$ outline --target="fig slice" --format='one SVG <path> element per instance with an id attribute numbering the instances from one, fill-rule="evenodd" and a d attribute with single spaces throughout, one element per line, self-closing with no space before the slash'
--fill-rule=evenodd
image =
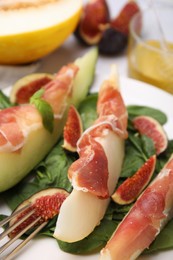
<path id="1" fill-rule="evenodd" d="M 153 140 L 155 146 L 156 152 L 157 156 L 158 155 L 164 151 L 167 147 L 168 143 L 168 139 L 166 134 L 162 126 L 158 121 L 151 117 L 147 116 L 138 116 L 133 119 L 133 124 L 135 128 L 136 129 L 140 132 L 139 133 L 147 136 Z"/>
<path id="2" fill-rule="evenodd" d="M 49 82 L 53 79 L 53 75 L 46 73 L 35 73 L 23 77 L 17 81 L 16 82 L 12 87 L 12 89 L 10 93 L 10 101 L 13 103 L 21 104 L 28 103 L 31 96 L 38 90 Z"/>
<path id="3" fill-rule="evenodd" d="M 77 150 L 77 142 L 81 136 L 83 131 L 82 121 L 80 115 L 77 110 L 72 104 L 69 109 L 66 123 L 64 127 L 63 136 L 64 134 L 64 139 L 63 148 L 71 152 L 76 152 Z"/>
<path id="4" fill-rule="evenodd" d="M 10 238 L 14 237 L 15 236 L 22 230 L 35 220 L 36 218 L 40 216 L 41 218 L 37 223 L 36 225 L 40 225 L 42 223 L 51 219 L 59 213 L 60 208 L 62 204 L 69 194 L 66 190 L 59 188 L 48 188 L 36 193 L 23 202 L 16 208 L 14 212 L 15 212 L 22 208 L 27 207 L 21 213 L 17 214 L 17 216 L 10 221 L 9 226 L 11 226 L 18 221 L 28 213 L 33 210 L 35 210 L 33 214 L 27 219 L 19 225 L 9 234 Z"/>
<path id="5" fill-rule="evenodd" d="M 104 28 L 109 22 L 109 11 L 108 6 L 105 0 L 89 0 L 84 6 L 80 21 L 75 32 L 75 35 L 79 41 L 88 45 L 93 45 L 97 44 L 100 40 L 102 36 L 102 31 Z"/>
<path id="6" fill-rule="evenodd" d="M 129 33 L 129 25 L 132 18 L 136 13 L 140 11 L 140 9 L 138 5 L 135 0 L 130 0 L 125 4 L 119 13 L 115 18 L 110 21 L 111 26 L 118 31 L 126 35 L 130 34 Z"/>
<path id="7" fill-rule="evenodd" d="M 155 169 L 156 161 L 156 155 L 154 155 L 150 157 L 142 166 L 132 177 L 126 179 L 117 189 L 112 196 L 113 201 L 119 204 L 123 205 L 132 203 L 133 201 L 137 199 L 137 198 L 144 189 L 148 184 L 151 179 L 152 176 Z"/>

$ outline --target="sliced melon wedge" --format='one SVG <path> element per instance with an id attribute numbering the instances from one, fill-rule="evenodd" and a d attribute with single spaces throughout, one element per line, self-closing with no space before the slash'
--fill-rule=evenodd
<path id="1" fill-rule="evenodd" d="M 55 121 L 54 131 L 52 134 L 43 127 L 34 130 L 30 132 L 26 141 L 22 149 L 18 152 L 0 152 L 0 192 L 4 191 L 12 187 L 16 184 L 26 176 L 30 170 L 32 170 L 39 161 L 43 159 L 57 141 L 60 136 L 61 136 L 66 119 L 66 111 L 64 111 L 64 116 L 61 118 Z M 90 83 L 92 82 L 93 76 L 95 69 L 96 55 L 91 56 L 90 53 L 96 53 L 91 50 L 82 57 L 81 58 L 81 64 L 78 64 L 79 70 L 76 76 L 77 86 L 74 81 L 72 89 L 72 93 L 79 85 L 82 85 L 84 92 L 87 93 L 89 89 L 88 81 L 83 78 L 81 82 L 77 78 L 81 79 L 81 74 L 84 75 L 83 71 L 87 66 L 93 68 L 93 72 L 89 70 L 85 71 L 85 77 L 90 79 Z M 82 99 L 80 93 L 84 99 L 82 92 L 77 93 L 76 102 Z M 73 101 L 72 97 L 67 100 L 69 106 Z M 82 62 L 83 59 L 88 63 L 86 64 Z M 87 59 L 87 55 L 89 55 L 90 59 Z"/>
<path id="2" fill-rule="evenodd" d="M 108 205 L 111 199 L 100 199 L 96 196 L 88 192 L 78 191 L 74 189 L 68 198 L 64 202 L 61 207 L 56 226 L 54 233 L 54 237 L 60 240 L 68 242 L 75 242 L 81 240 L 91 233 L 94 229 L 99 224 L 105 213 Z M 124 156 L 124 140 L 114 133 L 110 131 L 106 138 L 100 138 L 99 142 L 104 148 L 104 150 L 108 159 L 108 166 L 109 174 L 108 185 L 110 194 L 112 194 L 115 188 L 121 169 Z"/>

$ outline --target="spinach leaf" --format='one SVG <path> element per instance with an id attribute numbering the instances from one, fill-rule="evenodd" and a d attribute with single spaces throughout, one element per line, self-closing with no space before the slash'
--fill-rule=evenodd
<path id="1" fill-rule="evenodd" d="M 70 192 L 72 188 L 67 176 L 67 171 L 72 162 L 77 159 L 76 154 L 74 155 L 66 152 L 62 147 L 62 140 L 57 143 L 57 144 L 43 161 L 36 167 L 33 170 L 25 179 L 13 188 L 6 192 L 2 193 L 3 198 L 11 209 L 13 209 L 23 201 L 35 193 L 43 189 L 53 187 L 60 187 L 65 189 Z"/>
<path id="2" fill-rule="evenodd" d="M 128 111 L 130 118 L 131 118 L 141 115 L 150 116 L 157 120 L 161 125 L 165 124 L 167 121 L 167 117 L 164 112 L 161 111 L 157 109 L 151 107 L 145 106 L 129 105 L 131 106 L 127 106 Z"/>
<path id="3" fill-rule="evenodd" d="M 79 112 L 81 116 L 83 124 L 84 129 L 86 129 L 90 126 L 91 126 L 93 122 L 94 122 L 97 117 L 96 108 L 97 99 L 98 95 L 96 94 L 91 94 L 82 102 L 79 108 Z"/>
<path id="4" fill-rule="evenodd" d="M 172 232 L 173 228 L 173 219 L 168 222 L 168 223 L 163 229 L 160 233 L 156 238 L 149 248 L 150 249 L 145 250 L 144 253 L 144 254 L 148 254 L 158 252 L 160 250 L 165 250 L 172 249 L 173 247 L 173 236 Z"/>
<path id="5" fill-rule="evenodd" d="M 131 205 L 126 206 L 118 206 L 120 205 L 113 203 L 115 202 L 111 202 L 107 210 L 105 215 L 100 224 L 94 230 L 91 234 L 82 240 L 77 242 L 71 243 L 69 243 L 58 240 L 58 243 L 61 249 L 66 252 L 70 253 L 81 254 L 89 253 L 98 249 L 104 246 L 111 236 L 115 230 L 122 219 L 129 210 L 131 207 Z"/>
<path id="6" fill-rule="evenodd" d="M 130 133 L 129 132 L 129 137 L 125 144 L 125 157 L 121 173 L 121 177 L 128 178 L 126 177 L 131 177 L 143 164 L 148 158 L 154 154 L 155 154 L 155 150 L 153 141 L 149 138 L 143 135 L 138 135 Z"/>
<path id="7" fill-rule="evenodd" d="M 58 240 L 59 247 L 64 251 L 70 253 L 81 254 L 89 253 L 104 246 L 113 233 L 117 226 L 117 222 L 108 220 L 107 219 L 103 219 L 100 224 L 100 225 L 96 227 L 94 231 L 87 237 L 80 241 L 72 243 L 69 243 Z"/>
<path id="8" fill-rule="evenodd" d="M 168 146 L 166 150 L 158 157 L 158 160 L 160 167 L 158 170 L 162 168 L 163 168 L 164 165 L 168 160 L 173 153 L 173 140 L 168 140 Z"/>

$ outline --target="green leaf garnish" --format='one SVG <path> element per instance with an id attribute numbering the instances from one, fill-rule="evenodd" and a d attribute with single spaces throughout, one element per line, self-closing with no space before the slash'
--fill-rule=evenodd
<path id="1" fill-rule="evenodd" d="M 7 97 L 0 89 L 0 109 L 4 109 L 12 106 L 14 104 L 11 104 L 9 97 Z"/>
<path id="2" fill-rule="evenodd" d="M 30 103 L 35 105 L 35 106 L 38 110 L 42 117 L 42 121 L 45 128 L 51 133 L 53 132 L 54 124 L 54 116 L 52 108 L 49 104 L 49 103 L 42 99 L 41 98 L 44 92 L 44 89 L 40 89 L 35 93 L 34 94 L 30 99 Z"/>
<path id="3" fill-rule="evenodd" d="M 157 109 L 151 107 L 145 106 L 134 105 L 131 105 L 127 106 L 127 107 L 129 115 L 129 118 L 133 119 L 131 118 L 142 115 L 146 116 L 150 116 L 154 118 L 156 120 L 162 125 L 164 125 L 167 121 L 167 117 L 164 112 L 161 111 Z"/>

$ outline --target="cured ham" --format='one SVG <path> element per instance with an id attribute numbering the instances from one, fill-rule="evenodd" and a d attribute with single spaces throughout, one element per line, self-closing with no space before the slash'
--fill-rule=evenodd
<path id="1" fill-rule="evenodd" d="M 69 169 L 68 174 L 69 178 L 72 182 L 74 189 L 81 190 L 90 192 L 95 195 L 102 198 L 107 198 L 111 195 L 109 194 L 108 181 L 109 174 L 108 169 L 108 159 L 105 153 L 103 145 L 99 143 L 99 138 L 105 138 L 109 131 L 112 131 L 117 134 L 124 138 L 127 137 L 127 111 L 120 92 L 119 93 L 118 86 L 112 81 L 108 80 L 103 83 L 100 90 L 97 105 L 98 119 L 94 122 L 93 126 L 88 129 L 84 132 L 77 145 L 77 150 L 79 154 L 79 159 L 73 163 Z"/>
<path id="2" fill-rule="evenodd" d="M 143 250 L 149 247 L 161 230 L 165 225 L 173 216 L 173 157 L 172 155 L 167 163 L 161 171 L 148 187 L 145 190 L 142 194 L 117 228 L 111 238 L 108 242 L 104 249 L 101 250 L 101 255 L 100 260 L 109 260 L 120 259 L 124 260 L 135 259 L 140 255 Z"/>
<path id="3" fill-rule="evenodd" d="M 0 152 L 12 152 L 22 148 L 26 140 L 29 133 L 38 128 L 43 127 L 42 123 L 42 119 L 40 114 L 37 109 L 34 105 L 28 104 L 30 105 L 25 105 L 8 108 L 0 111 Z M 72 85 L 73 80 L 77 72 L 78 68 L 74 65 L 69 65 L 62 68 L 57 74 L 54 80 L 53 80 L 44 87 L 44 94 L 42 98 L 48 102 L 52 107 L 55 117 L 62 117 L 64 111 L 67 106 L 67 97 L 71 91 Z"/>
<path id="4" fill-rule="evenodd" d="M 16 107 L 8 108 L 4 110 L 0 111 L 0 152 L 12 152 L 20 150 L 23 146 L 27 137 L 28 134 L 35 129 L 40 128 L 42 125 L 41 117 L 39 113 L 36 108 L 32 105 L 25 105 L 20 107 L 20 106 Z"/>
<path id="5" fill-rule="evenodd" d="M 69 242 L 74 242 L 82 239 L 90 234 L 103 217 L 110 200 L 110 197 L 114 190 L 121 170 L 124 154 L 124 140 L 127 136 L 126 128 L 127 124 L 127 112 L 122 98 L 118 88 L 118 81 L 116 69 L 114 65 L 112 68 L 110 79 L 104 81 L 100 89 L 97 107 L 98 114 L 98 118 L 91 127 L 86 130 L 82 135 L 77 144 L 77 150 L 79 154 L 79 159 L 70 166 L 68 173 L 69 178 L 72 183 L 74 189 L 62 206 L 58 218 L 56 228 L 54 235 L 57 238 Z"/>
<path id="6" fill-rule="evenodd" d="M 99 96 L 97 107 L 97 111 L 99 115 L 99 117 L 98 121 L 106 121 L 111 122 L 112 126 L 112 129 L 120 134 L 120 129 L 121 131 L 122 137 L 127 138 L 128 134 L 127 133 L 127 119 L 128 117 L 126 107 L 123 100 L 122 96 L 119 90 L 117 84 L 117 88 L 114 88 L 110 80 L 110 83 L 105 82 L 102 86 Z"/>
<path id="7" fill-rule="evenodd" d="M 45 88 L 45 93 L 44 93 L 42 98 L 48 102 L 52 107 L 54 113 L 54 117 L 56 118 L 60 118 L 62 117 L 67 106 L 68 97 L 72 95 L 72 87 L 75 76 L 78 71 L 78 67 L 74 64 L 70 64 L 67 66 L 63 66 L 57 74 L 56 78 L 52 81 L 45 85 L 44 90 Z"/>
<path id="8" fill-rule="evenodd" d="M 95 195 L 103 198 L 107 198 L 109 197 L 109 193 L 107 184 L 108 176 L 108 163 L 105 152 L 104 151 L 100 143 L 95 140 L 91 135 L 85 135 L 82 139 L 80 144 L 80 146 L 82 142 L 82 146 L 79 152 L 80 159 L 74 162 L 70 168 L 68 174 L 69 177 L 72 181 L 74 189 L 75 187 L 77 190 L 81 190 L 85 192 L 89 192 Z"/>
<path id="9" fill-rule="evenodd" d="M 46 101 L 52 108 L 54 116 L 54 128 L 52 133 L 46 130 L 42 122 L 42 116 L 33 104 L 27 104 L 8 108 L 0 111 L 0 184 L 0 192 L 5 190 L 11 187 L 17 183 L 41 160 L 55 143 L 61 134 L 65 120 L 65 112 L 69 105 L 72 92 L 73 83 L 78 71 L 78 67 L 74 64 L 70 64 L 63 67 L 57 74 L 53 80 L 43 87 L 43 94 L 41 98 Z"/>

